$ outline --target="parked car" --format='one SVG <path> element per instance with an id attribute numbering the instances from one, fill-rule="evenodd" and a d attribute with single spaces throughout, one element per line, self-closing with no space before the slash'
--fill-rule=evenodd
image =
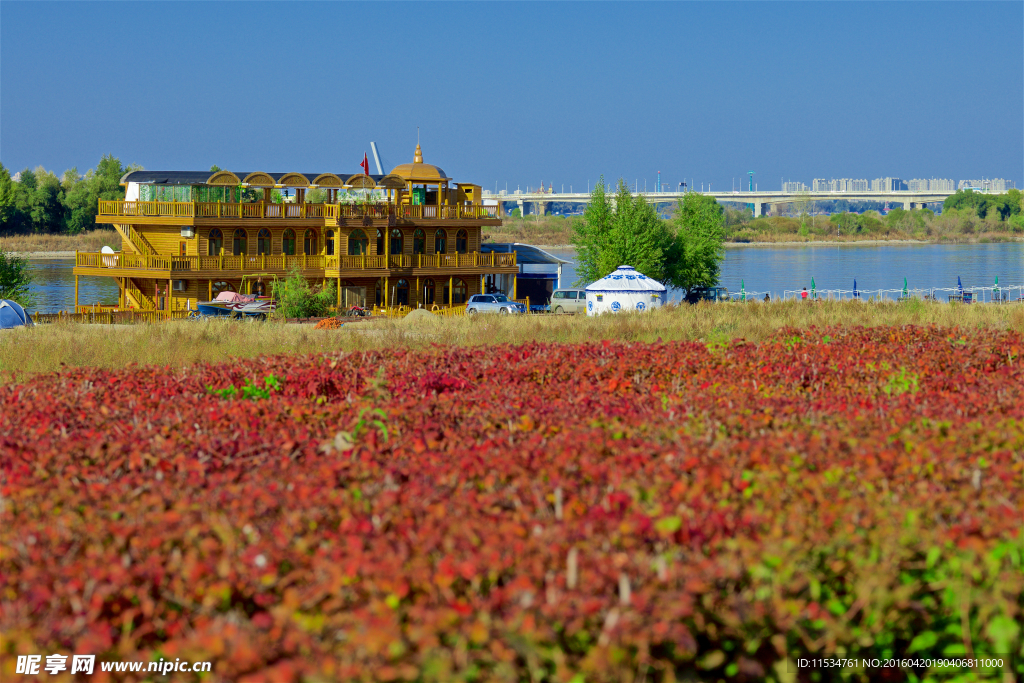
<path id="1" fill-rule="evenodd" d="M 688 303 L 694 304 L 700 301 L 709 301 L 713 302 L 720 301 L 730 301 L 729 290 L 725 287 L 715 286 L 717 287 L 695 287 L 689 290 L 685 298 Z"/>
<path id="2" fill-rule="evenodd" d="M 586 313 L 586 293 L 584 289 L 558 289 L 553 292 L 550 303 L 550 310 L 554 313 Z"/>
<path id="3" fill-rule="evenodd" d="M 512 300 L 503 294 L 478 294 L 470 297 L 467 303 L 466 310 L 466 314 L 472 315 L 478 313 L 497 313 L 502 314 L 523 313 L 527 313 L 525 305 Z"/>

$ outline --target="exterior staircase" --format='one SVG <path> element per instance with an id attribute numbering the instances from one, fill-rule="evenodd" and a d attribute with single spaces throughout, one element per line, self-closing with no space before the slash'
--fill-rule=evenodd
<path id="1" fill-rule="evenodd" d="M 144 255 L 155 255 L 156 251 L 141 233 L 133 228 L 131 224 L 114 224 L 115 228 L 121 236 L 123 241 L 128 243 L 137 254 Z"/>
<path id="2" fill-rule="evenodd" d="M 152 297 L 146 295 L 141 291 L 132 278 L 126 279 L 126 293 L 130 303 L 134 304 L 135 307 L 141 310 L 156 310 L 156 305 Z"/>

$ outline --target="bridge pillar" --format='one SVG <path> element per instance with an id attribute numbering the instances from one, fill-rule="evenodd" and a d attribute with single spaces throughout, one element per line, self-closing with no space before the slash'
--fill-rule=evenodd
<path id="1" fill-rule="evenodd" d="M 908 211 L 910 211 L 913 207 L 913 202 L 909 200 L 905 200 L 903 203 L 903 208 Z"/>
<path id="2" fill-rule="evenodd" d="M 523 200 L 518 200 L 517 202 L 520 213 L 521 216 L 525 216 L 525 204 Z"/>
<path id="3" fill-rule="evenodd" d="M 549 202 L 536 202 L 535 205 L 537 207 L 538 215 L 543 216 L 547 214 L 547 209 Z"/>
<path id="4" fill-rule="evenodd" d="M 764 214 L 766 209 L 768 205 L 764 203 L 754 201 L 753 206 L 753 212 L 754 218 L 760 217 Z"/>

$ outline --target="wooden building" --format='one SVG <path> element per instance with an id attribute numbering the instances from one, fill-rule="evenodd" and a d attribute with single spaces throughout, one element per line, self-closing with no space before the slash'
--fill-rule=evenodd
<path id="1" fill-rule="evenodd" d="M 497 206 L 483 206 L 480 185 L 453 182 L 440 167 L 424 163 L 418 144 L 413 163 L 400 165 L 386 175 L 315 173 L 133 171 L 121 178 L 127 194 L 124 201 L 100 201 L 97 222 L 113 224 L 123 238 L 120 253 L 76 253 L 76 310 L 78 276 L 113 277 L 119 285 L 119 308 L 174 311 L 243 287 L 251 294 L 254 275 L 283 278 L 296 268 L 315 285 L 336 281 L 339 306 L 364 305 L 427 307 L 460 305 L 499 278 L 518 273 L 515 254 L 481 253 L 482 228 L 501 224 Z"/>

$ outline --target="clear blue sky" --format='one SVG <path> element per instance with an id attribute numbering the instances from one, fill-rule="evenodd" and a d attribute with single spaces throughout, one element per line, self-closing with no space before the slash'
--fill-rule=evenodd
<path id="1" fill-rule="evenodd" d="M 74 165 L 83 172 L 107 152 L 150 169 L 206 169 L 213 164 L 237 170 L 354 172 L 373 139 L 389 167 L 412 160 L 419 125 L 425 158 L 457 179 L 500 188 L 552 183 L 583 190 L 600 175 L 653 185 L 658 170 L 667 186 L 689 177 L 725 190 L 754 169 L 759 187 L 778 190 L 781 177 L 808 182 L 815 177 L 999 177 L 1024 181 L 1024 2 L 480 3 L 30 3 L 0 2 L 0 161 L 13 171 L 41 164 L 58 173 Z"/>

